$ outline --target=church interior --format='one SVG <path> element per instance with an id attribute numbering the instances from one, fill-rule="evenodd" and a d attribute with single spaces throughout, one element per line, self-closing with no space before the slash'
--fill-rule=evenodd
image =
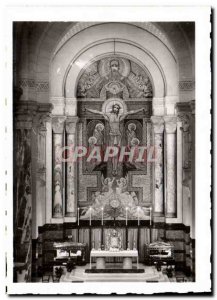
<path id="1" fill-rule="evenodd" d="M 159 282 L 195 281 L 195 36 L 195 22 L 13 22 L 13 149 L 14 178 L 13 195 L 13 232 L 14 282 L 74 282 L 97 281 L 126 281 Z"/>

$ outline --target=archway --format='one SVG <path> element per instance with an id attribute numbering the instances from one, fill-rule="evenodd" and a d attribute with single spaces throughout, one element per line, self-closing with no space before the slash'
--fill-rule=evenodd
<path id="1" fill-rule="evenodd" d="M 61 46 L 52 59 L 50 69 L 50 79 L 51 84 L 50 91 L 50 102 L 54 104 L 53 115 L 66 115 L 76 116 L 76 82 L 82 68 L 91 61 L 96 60 L 106 55 L 115 53 L 119 55 L 129 56 L 147 68 L 153 79 L 154 90 L 153 111 L 155 115 L 164 115 L 165 111 L 168 115 L 174 114 L 174 105 L 178 100 L 178 82 L 177 65 L 176 60 L 173 54 L 165 44 L 156 36 L 148 31 L 131 24 L 114 23 L 96 24 L 85 29 L 77 33 L 64 41 Z"/>

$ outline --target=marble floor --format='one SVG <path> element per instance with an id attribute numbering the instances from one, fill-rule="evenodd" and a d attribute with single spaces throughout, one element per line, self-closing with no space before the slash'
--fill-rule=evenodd
<path id="1" fill-rule="evenodd" d="M 89 269 L 90 265 L 88 264 L 84 266 L 76 266 L 76 269 L 70 273 L 66 273 L 61 276 L 60 282 L 70 282 L 74 283 L 79 282 L 148 282 L 177 282 L 180 277 L 183 281 L 187 282 L 191 282 L 194 280 L 190 277 L 186 277 L 183 272 L 175 272 L 172 278 L 169 278 L 164 270 L 157 271 L 155 266 L 147 266 L 140 263 L 138 267 L 146 271 L 143 273 L 86 273 L 84 269 Z M 117 263 L 114 264 L 108 264 L 108 268 L 114 269 L 117 268 L 121 268 L 122 264 L 118 265 Z M 33 277 L 31 282 L 42 282 L 42 277 Z M 52 283 L 53 281 L 53 277 L 49 275 L 49 282 Z M 91 265 L 95 268 L 95 263 Z"/>
<path id="2" fill-rule="evenodd" d="M 147 282 L 169 282 L 171 281 L 164 272 L 160 271 L 159 273 L 154 266 L 144 266 L 143 264 L 139 264 L 139 268 L 144 269 L 145 269 L 145 273 L 102 273 L 85 273 L 85 269 L 89 268 L 89 264 L 85 265 L 87 266 L 80 266 L 78 267 L 70 273 L 67 273 L 61 276 L 60 282 L 89 282 L 93 281 L 102 282 Z M 118 268 L 118 264 L 115 264 L 114 268 Z M 113 268 L 112 263 L 111 265 L 110 263 L 109 268 Z"/>

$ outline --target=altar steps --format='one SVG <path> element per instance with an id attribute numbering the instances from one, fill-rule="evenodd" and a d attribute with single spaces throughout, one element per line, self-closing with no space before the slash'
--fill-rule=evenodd
<path id="1" fill-rule="evenodd" d="M 75 269 L 71 274 L 67 274 L 62 276 L 60 282 L 70 282 L 74 283 L 79 282 L 148 282 L 146 283 L 155 282 L 169 282 L 169 281 L 168 277 L 160 272 L 157 271 L 155 267 L 151 266 L 145 266 L 145 272 L 141 273 L 86 273 L 85 270 L 87 266 L 83 267 L 80 267 Z M 144 267 L 141 263 L 140 268 Z"/>
<path id="2" fill-rule="evenodd" d="M 143 273 L 146 271 L 143 269 L 116 269 L 118 268 L 111 269 L 107 268 L 109 269 L 85 269 L 85 273 Z"/>

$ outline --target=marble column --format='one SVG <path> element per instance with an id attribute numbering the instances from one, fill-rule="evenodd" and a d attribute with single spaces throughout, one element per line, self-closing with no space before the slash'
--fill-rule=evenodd
<path id="1" fill-rule="evenodd" d="M 165 122 L 166 142 L 166 217 L 171 218 L 173 218 L 177 216 L 177 208 L 176 187 L 176 183 L 177 179 L 176 172 L 176 138 L 177 118 L 174 116 L 165 116 L 164 118 Z"/>
<path id="2" fill-rule="evenodd" d="M 36 210 L 35 223 L 36 229 L 38 232 L 38 226 L 43 226 L 46 222 L 46 170 L 47 172 L 46 165 L 46 149 L 47 143 L 46 136 L 47 132 L 46 123 L 50 120 L 50 116 L 52 105 L 50 104 L 40 104 L 37 123 L 37 158 L 36 173 L 37 171 L 36 178 Z M 49 142 L 51 142 L 51 138 Z M 50 167 L 51 169 L 51 164 Z"/>
<path id="3" fill-rule="evenodd" d="M 189 155 L 190 145 L 190 134 L 189 130 L 190 122 L 190 118 L 188 114 L 181 114 L 180 113 L 179 118 L 182 122 L 183 141 L 183 168 L 186 169 L 190 167 L 190 159 Z"/>
<path id="4" fill-rule="evenodd" d="M 57 117 L 53 117 L 52 121 L 53 137 L 53 218 L 62 218 L 63 216 L 63 208 L 64 210 L 63 203 L 64 194 L 63 192 L 64 188 L 63 171 L 62 152 L 63 144 L 63 138 L 65 121 L 65 117 L 64 116 L 61 116 Z"/>
<path id="5" fill-rule="evenodd" d="M 51 117 L 46 119 L 46 203 L 45 214 L 46 222 L 44 223 L 48 224 L 51 222 L 52 218 L 52 167 L 53 169 L 52 164 L 52 119 Z"/>
<path id="6" fill-rule="evenodd" d="M 190 146 L 190 120 L 189 113 L 187 112 L 182 112 L 178 111 L 178 119 L 181 123 L 182 141 L 182 172 L 181 176 L 182 190 L 182 202 L 183 208 L 182 206 L 183 216 L 183 223 L 188 226 L 190 225 L 191 214 L 192 214 L 190 205 L 191 201 L 190 193 L 191 187 L 190 165 L 191 165 L 189 154 Z M 186 108 L 189 109 L 189 108 L 186 104 Z"/>
<path id="7" fill-rule="evenodd" d="M 77 163 L 72 160 L 72 153 L 76 144 L 76 128 L 78 120 L 78 117 L 67 117 L 66 123 L 67 145 L 68 154 L 67 159 L 66 183 L 66 212 L 65 217 L 69 217 L 69 221 L 74 222 L 76 222 L 77 218 L 77 192 L 76 188 L 77 182 L 77 168 L 76 170 Z"/>
<path id="8" fill-rule="evenodd" d="M 154 137 L 155 156 L 154 171 L 154 211 L 153 211 L 155 216 L 163 216 L 164 214 L 164 199 L 163 178 L 163 154 L 164 134 L 163 136 L 164 130 L 164 120 L 162 117 L 152 116 L 151 119 L 153 127 Z"/>

